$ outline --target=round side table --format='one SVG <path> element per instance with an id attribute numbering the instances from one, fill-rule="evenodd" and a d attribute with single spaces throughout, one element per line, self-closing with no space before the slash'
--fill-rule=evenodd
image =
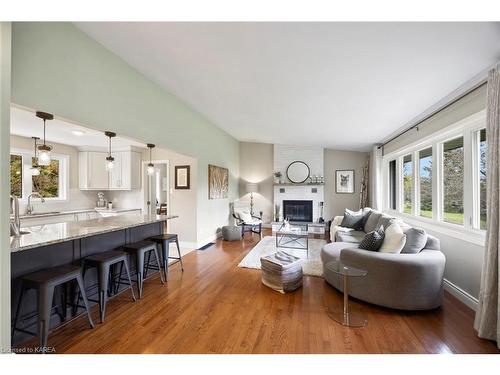
<path id="1" fill-rule="evenodd" d="M 348 291 L 348 285 L 349 277 L 363 277 L 367 275 L 367 271 L 344 265 L 339 261 L 333 261 L 326 264 L 326 267 L 343 278 L 343 306 L 342 310 L 337 307 L 332 307 L 328 309 L 328 314 L 330 318 L 345 326 L 352 327 L 363 327 L 367 324 L 367 320 L 364 316 L 357 312 L 352 312 L 349 310 Z"/>

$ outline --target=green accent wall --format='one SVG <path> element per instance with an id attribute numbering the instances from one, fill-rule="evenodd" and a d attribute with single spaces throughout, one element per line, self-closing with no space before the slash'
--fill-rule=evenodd
<path id="1" fill-rule="evenodd" d="M 12 24 L 12 103 L 48 112 L 102 130 L 109 130 L 191 156 L 197 159 L 197 243 L 201 244 L 213 238 L 218 228 L 226 224 L 229 218 L 229 203 L 238 197 L 239 155 L 239 142 L 179 99 L 157 85 L 70 23 L 50 23 L 25 22 Z M 208 200 L 208 163 L 228 168 L 230 172 L 230 190 L 228 199 Z"/>

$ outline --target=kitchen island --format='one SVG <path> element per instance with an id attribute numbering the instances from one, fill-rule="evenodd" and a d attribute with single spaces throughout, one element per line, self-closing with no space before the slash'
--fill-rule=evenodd
<path id="1" fill-rule="evenodd" d="M 26 234 L 10 237 L 11 250 L 12 300 L 12 318 L 15 311 L 21 286 L 20 279 L 23 275 L 42 269 L 67 264 L 78 264 L 87 256 L 119 248 L 124 245 L 164 233 L 165 227 L 168 220 L 178 217 L 174 215 L 138 215 L 114 216 L 75 222 L 65 222 L 21 228 Z M 36 323 L 36 294 L 31 290 L 23 299 L 23 309 L 18 326 L 23 329 L 31 329 Z M 88 297 L 94 299 L 97 292 L 97 273 L 91 269 L 85 276 L 85 283 Z M 27 338 L 25 334 L 18 334 L 15 341 L 19 342 Z M 52 326 L 58 323 L 57 315 L 53 316 Z"/>

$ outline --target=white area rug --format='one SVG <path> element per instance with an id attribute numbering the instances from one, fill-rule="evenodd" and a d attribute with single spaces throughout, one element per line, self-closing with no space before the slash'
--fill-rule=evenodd
<path id="1" fill-rule="evenodd" d="M 326 244 L 326 240 L 316 239 L 309 239 L 309 255 L 306 250 L 286 248 L 279 248 L 279 250 L 284 251 L 292 255 L 302 258 L 303 260 L 302 266 L 304 275 L 315 276 L 322 277 L 322 263 L 320 257 L 321 248 Z M 262 238 L 260 242 L 254 247 L 238 265 L 238 267 L 244 268 L 261 269 L 260 258 L 278 251 L 276 247 L 276 241 L 274 236 L 267 236 Z"/>

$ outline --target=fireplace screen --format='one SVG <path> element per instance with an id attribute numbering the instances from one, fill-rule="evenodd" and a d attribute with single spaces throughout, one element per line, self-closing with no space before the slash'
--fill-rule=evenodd
<path id="1" fill-rule="evenodd" d="M 283 200 L 283 217 L 290 221 L 301 222 L 313 222 L 313 202 L 306 200 Z"/>

